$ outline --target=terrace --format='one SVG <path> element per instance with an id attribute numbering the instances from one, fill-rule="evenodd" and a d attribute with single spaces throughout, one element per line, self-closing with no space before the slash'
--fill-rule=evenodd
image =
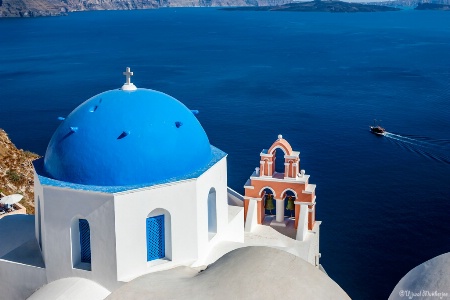
<path id="1" fill-rule="evenodd" d="M 0 202 L 0 219 L 6 216 L 20 214 L 26 214 L 26 208 L 20 204 L 18 203 L 16 203 L 8 205 L 2 204 Z M 4 196 L 1 192 L 0 195 L 0 199 L 4 197 Z"/>

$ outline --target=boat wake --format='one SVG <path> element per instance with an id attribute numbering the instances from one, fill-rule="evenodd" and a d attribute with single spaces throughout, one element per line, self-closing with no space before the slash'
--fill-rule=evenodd
<path id="1" fill-rule="evenodd" d="M 450 140 L 446 139 L 435 139 L 427 137 L 421 136 L 405 135 L 401 135 L 388 132 L 385 132 L 384 135 L 390 141 L 404 149 L 431 160 L 443 163 L 450 165 Z"/>

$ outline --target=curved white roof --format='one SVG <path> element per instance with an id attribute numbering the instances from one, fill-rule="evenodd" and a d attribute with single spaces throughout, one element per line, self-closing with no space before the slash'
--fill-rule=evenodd
<path id="1" fill-rule="evenodd" d="M 260 300 L 287 299 L 329 299 L 350 299 L 348 295 L 326 274 L 300 258 L 284 251 L 266 247 L 248 247 L 235 250 L 222 257 L 202 272 L 188 267 L 179 267 L 169 270 L 148 274 L 135 279 L 116 290 L 107 298 L 108 300 L 131 299 L 136 300 L 143 299 L 209 299 L 256 299 Z"/>
<path id="2" fill-rule="evenodd" d="M 450 252 L 433 258 L 421 264 L 410 271 L 403 277 L 395 287 L 388 300 L 401 299 L 410 299 L 414 298 L 421 299 L 447 299 L 450 295 Z M 443 293 L 447 294 L 442 297 L 432 293 Z"/>
<path id="3" fill-rule="evenodd" d="M 94 282 L 83 278 L 72 277 L 68 278 L 65 278 L 49 283 L 38 290 L 27 299 L 29 300 L 101 300 L 106 298 L 110 293 L 110 291 Z"/>

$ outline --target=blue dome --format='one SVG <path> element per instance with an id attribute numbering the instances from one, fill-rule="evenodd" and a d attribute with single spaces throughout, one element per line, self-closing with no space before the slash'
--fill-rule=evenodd
<path id="1" fill-rule="evenodd" d="M 146 89 L 138 89 L 134 91 L 113 90 L 102 93 L 91 98 L 80 105 L 63 121 L 51 138 L 44 159 L 44 169 L 52 179 L 73 183 L 102 186 L 119 186 L 143 184 L 184 176 L 206 166 L 211 159 L 211 147 L 207 136 L 198 120 L 188 108 L 176 99 L 160 92 Z"/>

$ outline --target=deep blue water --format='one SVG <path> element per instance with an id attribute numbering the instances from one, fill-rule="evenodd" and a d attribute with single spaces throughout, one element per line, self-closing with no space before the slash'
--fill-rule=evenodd
<path id="1" fill-rule="evenodd" d="M 317 183 L 317 219 L 323 221 L 321 229 L 321 262 L 331 277 L 354 299 L 386 299 L 400 278 L 415 266 L 450 249 L 450 14 L 446 12 L 412 11 L 348 14 L 222 11 L 214 9 L 159 9 L 161 10 L 75 13 L 65 17 L 26 19 L 0 19 L 0 127 L 5 129 L 18 147 L 44 154 L 48 142 L 58 123 L 56 117 L 66 115 L 81 102 L 102 91 L 120 87 L 124 80 L 122 73 L 127 65 L 136 73 L 132 80 L 137 86 L 159 90 L 174 96 L 192 109 L 200 109 L 199 118 L 213 144 L 228 153 L 229 186 L 242 193 L 246 180 L 258 163 L 261 149 L 269 147 L 280 132 L 301 154 L 301 167 L 311 175 L 310 183 Z M 374 118 L 383 120 L 382 124 L 391 134 L 384 138 L 369 134 L 368 127 Z"/>

